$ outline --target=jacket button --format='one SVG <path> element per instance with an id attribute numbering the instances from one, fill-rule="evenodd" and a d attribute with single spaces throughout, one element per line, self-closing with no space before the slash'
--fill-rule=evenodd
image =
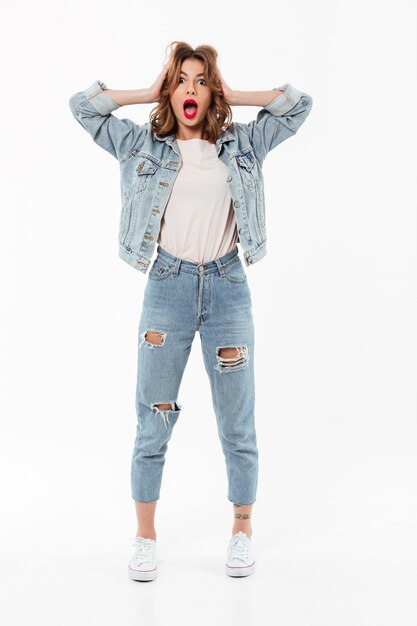
<path id="1" fill-rule="evenodd" d="M 228 181 L 232 180 L 232 176 L 230 174 L 227 179 L 227 181 Z"/>
<path id="2" fill-rule="evenodd" d="M 240 234 L 244 234 L 245 233 L 245 229 L 244 228 L 240 228 L 239 231 Z"/>
<path id="3" fill-rule="evenodd" d="M 234 201 L 234 205 L 235 207 L 239 207 L 240 205 L 239 201 L 235 200 L 237 201 Z"/>

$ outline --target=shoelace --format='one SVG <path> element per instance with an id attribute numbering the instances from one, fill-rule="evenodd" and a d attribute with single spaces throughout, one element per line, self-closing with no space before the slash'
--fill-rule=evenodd
<path id="1" fill-rule="evenodd" d="M 238 558 L 244 561 L 248 559 L 249 553 L 249 538 L 246 539 L 241 533 L 239 533 L 232 537 L 230 541 L 229 551 L 229 555 L 232 555 L 232 558 Z"/>
<path id="2" fill-rule="evenodd" d="M 132 545 L 138 548 L 137 552 L 135 555 L 135 564 L 139 566 L 146 562 L 149 562 L 154 559 L 156 545 L 157 544 L 150 539 L 138 537 L 132 538 Z"/>

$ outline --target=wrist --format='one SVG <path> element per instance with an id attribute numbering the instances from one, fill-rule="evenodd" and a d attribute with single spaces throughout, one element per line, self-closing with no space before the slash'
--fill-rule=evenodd
<path id="1" fill-rule="evenodd" d="M 232 106 L 235 106 L 239 104 L 239 91 L 237 90 L 232 90 L 228 95 L 226 101 L 227 99 L 227 103 Z"/>

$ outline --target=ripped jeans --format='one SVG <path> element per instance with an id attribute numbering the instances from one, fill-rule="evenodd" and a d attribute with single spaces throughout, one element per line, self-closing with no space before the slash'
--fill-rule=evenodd
<path id="1" fill-rule="evenodd" d="M 199 331 L 205 368 L 209 378 L 214 412 L 226 465 L 228 488 L 227 497 L 231 502 L 242 505 L 255 503 L 258 478 L 258 451 L 255 427 L 254 348 L 254 331 L 251 296 L 244 266 L 238 254 L 237 245 L 229 254 L 209 262 L 197 264 L 177 258 L 158 246 L 157 255 L 150 269 L 145 289 L 139 326 L 136 401 L 137 425 L 131 467 L 131 491 L 133 499 L 140 502 L 150 502 L 159 499 L 165 456 L 174 426 L 179 417 L 182 406 L 178 399 L 180 385 L 196 331 Z"/>

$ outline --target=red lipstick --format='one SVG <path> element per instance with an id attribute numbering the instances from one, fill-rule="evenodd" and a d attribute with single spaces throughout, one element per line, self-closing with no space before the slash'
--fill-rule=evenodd
<path id="1" fill-rule="evenodd" d="M 186 99 L 183 104 L 184 112 L 184 114 L 187 118 L 191 119 L 195 117 L 197 112 L 198 104 L 195 99 Z M 189 106 L 186 105 L 188 104 Z"/>

